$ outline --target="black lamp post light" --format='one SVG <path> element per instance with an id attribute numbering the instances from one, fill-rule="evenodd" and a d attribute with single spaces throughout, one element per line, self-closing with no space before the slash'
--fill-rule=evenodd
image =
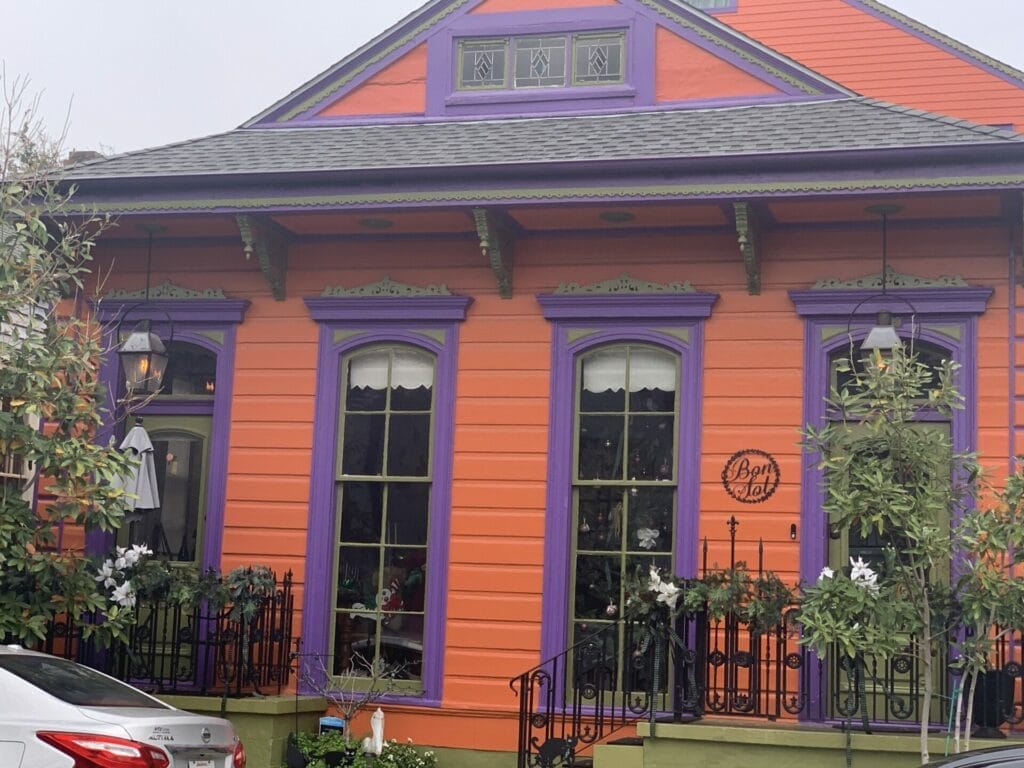
<path id="1" fill-rule="evenodd" d="M 138 323 L 118 347 L 117 351 L 125 378 L 125 385 L 129 398 L 136 394 L 149 395 L 160 392 L 168 361 L 167 349 L 161 337 L 151 329 L 149 320 L 145 319 Z M 150 298 L 150 283 L 153 236 L 165 229 L 158 225 L 139 225 L 148 234 L 145 295 L 143 301 L 129 308 L 123 313 L 121 323 L 134 310 L 146 305 Z M 120 323 L 116 334 L 120 340 Z M 170 335 L 173 337 L 173 324 Z"/>

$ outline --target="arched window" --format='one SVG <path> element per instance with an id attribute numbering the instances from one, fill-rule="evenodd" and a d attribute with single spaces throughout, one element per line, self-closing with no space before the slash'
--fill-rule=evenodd
<path id="1" fill-rule="evenodd" d="M 404 679 L 422 678 L 426 577 L 429 564 L 428 540 L 432 478 L 431 450 L 436 367 L 436 356 L 407 345 L 384 345 L 358 350 L 343 357 L 336 487 L 337 551 L 335 559 L 334 642 L 334 674 L 367 673 L 367 665 L 378 664 Z"/>
<path id="2" fill-rule="evenodd" d="M 315 675 L 322 667 L 332 674 L 367 672 L 370 665 L 383 662 L 394 679 L 393 688 L 421 703 L 439 704 L 443 674 L 456 364 L 459 323 L 464 320 L 471 298 L 421 292 L 411 286 L 395 295 L 360 290 L 305 299 L 312 318 L 320 324 L 317 390 L 303 610 L 303 653 Z"/>
<path id="3" fill-rule="evenodd" d="M 613 344 L 582 354 L 577 361 L 575 468 L 572 483 L 572 588 L 569 613 L 573 639 L 578 639 L 619 618 L 627 582 L 639 570 L 645 572 L 651 564 L 671 573 L 676 539 L 679 385 L 679 355 L 653 346 L 634 344 Z"/>

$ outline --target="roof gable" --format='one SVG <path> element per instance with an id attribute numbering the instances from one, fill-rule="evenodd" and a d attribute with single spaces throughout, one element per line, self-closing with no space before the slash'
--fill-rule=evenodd
<path id="1" fill-rule="evenodd" d="M 397 119 L 435 119 L 480 116 L 620 111 L 636 108 L 706 106 L 711 103 L 803 100 L 850 93 L 833 82 L 780 55 L 680 0 L 432 0 L 389 30 L 243 125 L 247 127 L 286 127 Z M 515 48 L 525 37 L 556 36 L 567 41 L 562 66 L 571 71 L 561 87 L 457 89 L 455 74 L 464 40 L 506 39 L 509 72 L 517 64 Z M 615 82 L 578 83 L 574 68 L 580 65 L 577 37 L 612 33 L 623 36 L 621 79 Z"/>

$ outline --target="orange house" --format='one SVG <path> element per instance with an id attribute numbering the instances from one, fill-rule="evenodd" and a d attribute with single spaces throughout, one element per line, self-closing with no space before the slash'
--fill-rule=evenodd
<path id="1" fill-rule="evenodd" d="M 396 696 L 387 698 L 388 734 L 444 749 L 452 764 L 504 764 L 557 765 L 564 756 L 541 754 L 557 705 L 522 712 L 509 680 L 562 653 L 593 628 L 616 625 L 629 572 L 649 561 L 694 577 L 705 562 L 760 562 L 791 582 L 813 578 L 838 553 L 822 509 L 821 479 L 798 445 L 802 425 L 823 422 L 833 360 L 865 336 L 882 309 L 926 352 L 958 360 L 966 408 L 947 423 L 954 444 L 1004 472 L 1024 448 L 1024 312 L 1020 310 L 1024 75 L 870 0 L 434 0 L 238 128 L 222 134 L 71 167 L 77 201 L 120 218 L 98 246 L 105 320 L 146 317 L 173 335 L 170 381 L 147 413 L 147 426 L 167 444 L 163 532 L 171 558 L 226 569 L 255 562 L 294 572 L 301 587 L 302 654 L 324 658 L 330 674 L 346 674 L 360 658 L 383 658 L 403 669 Z M 827 668 L 805 676 L 793 661 L 793 677 L 777 685 L 759 714 L 811 722 L 833 721 Z M 743 715 L 750 701 L 737 693 L 721 714 Z M 117 362 L 104 371 L 117 392 Z"/>

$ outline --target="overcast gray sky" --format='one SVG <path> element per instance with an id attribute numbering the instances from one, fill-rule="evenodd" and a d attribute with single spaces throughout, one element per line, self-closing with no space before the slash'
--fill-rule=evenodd
<path id="1" fill-rule="evenodd" d="M 422 0 L 209 0 L 0 0 L 0 56 L 8 75 L 29 76 L 34 91 L 42 92 L 41 113 L 51 133 L 57 133 L 69 115 L 66 148 L 122 152 L 224 131 L 240 124 L 414 10 Z M 1015 0 L 888 0 L 887 4 L 1002 61 L 1024 70 L 1024 1 Z"/>

